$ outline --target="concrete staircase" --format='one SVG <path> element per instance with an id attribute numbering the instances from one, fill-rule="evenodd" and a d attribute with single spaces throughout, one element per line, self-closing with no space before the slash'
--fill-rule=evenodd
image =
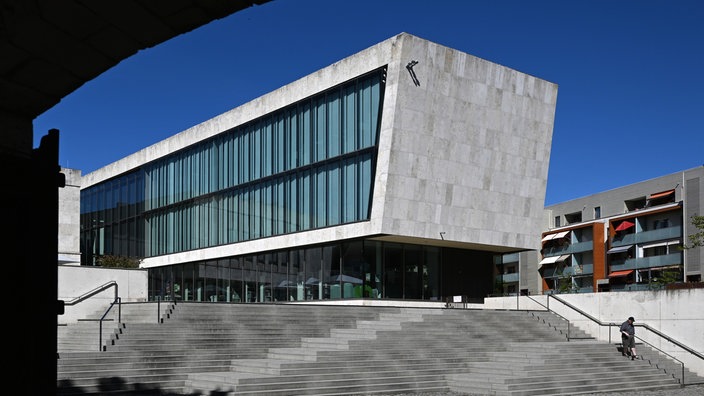
<path id="1" fill-rule="evenodd" d="M 578 329 L 570 328 L 570 342 L 566 341 L 567 323 L 547 312 L 370 307 L 281 304 L 233 304 L 181 303 L 166 307 L 158 319 L 153 304 L 123 304 L 123 319 L 100 353 L 96 342 L 88 352 L 71 349 L 71 332 L 60 335 L 57 395 L 138 395 L 327 395 L 425 393 L 462 393 L 504 395 L 557 395 L 680 387 L 679 374 L 663 368 L 653 358 L 663 359 L 656 353 L 639 346 L 639 352 L 649 360 L 627 361 L 612 345 L 592 340 Z M 77 338 L 86 333 L 75 330 Z"/>
<path id="2" fill-rule="evenodd" d="M 74 352 L 89 352 L 105 350 L 106 345 L 114 345 L 115 340 L 123 333 L 126 323 L 158 323 L 168 319 L 176 306 L 172 303 L 150 303 L 146 304 L 122 304 L 120 308 L 114 307 L 104 318 L 105 310 L 97 311 L 76 322 L 60 324 L 57 329 L 57 349 L 59 353 Z M 102 329 L 102 338 L 100 336 Z"/>

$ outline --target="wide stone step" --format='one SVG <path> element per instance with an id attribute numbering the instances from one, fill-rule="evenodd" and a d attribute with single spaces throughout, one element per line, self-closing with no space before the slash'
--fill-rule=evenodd
<path id="1" fill-rule="evenodd" d="M 224 381 L 216 383 L 217 388 L 212 388 L 211 382 L 200 382 L 196 380 L 187 380 L 186 391 L 191 394 L 206 395 L 216 392 L 223 395 L 341 395 L 368 394 L 428 393 L 449 392 L 449 389 L 444 379 L 435 379 L 435 375 L 431 377 L 406 375 L 388 377 L 370 378 L 361 381 L 342 378 L 323 381 L 298 381 L 282 382 L 275 384 L 257 384 L 231 385 Z M 198 392 L 200 388 L 206 388 L 200 392 Z"/>
<path id="2" fill-rule="evenodd" d="M 452 391 L 461 392 L 488 394 L 500 396 L 541 396 L 573 395 L 583 393 L 590 393 L 607 392 L 614 393 L 623 392 L 628 395 L 627 390 L 635 393 L 645 390 L 668 389 L 675 389 L 681 387 L 671 381 L 657 379 L 653 380 L 648 378 L 640 379 L 635 387 L 633 382 L 623 377 L 616 381 L 600 380 L 597 378 L 592 381 L 585 380 L 565 383 L 546 382 L 538 384 L 534 384 L 535 388 L 531 389 L 522 384 L 516 386 L 512 389 L 497 383 L 488 384 L 484 384 L 476 382 L 459 382 L 451 381 L 449 386 Z"/>
<path id="3" fill-rule="evenodd" d="M 124 368 L 120 370 L 112 369 L 109 367 L 100 367 L 93 369 L 81 371 L 77 371 L 61 372 L 60 379 L 69 379 L 73 380 L 82 379 L 109 378 L 136 378 L 150 376 L 155 376 L 172 375 L 177 376 L 199 371 L 207 372 L 210 371 L 226 371 L 230 369 L 230 361 L 220 362 L 215 362 L 211 361 L 196 367 L 186 363 L 168 365 L 164 365 L 160 367 L 141 367 L 137 366 L 130 368 Z"/>
<path id="4" fill-rule="evenodd" d="M 388 359 L 368 360 L 362 362 L 356 361 L 321 362 L 313 361 L 295 361 L 264 359 L 252 359 L 233 361 L 231 371 L 239 373 L 246 373 L 260 375 L 286 376 L 295 375 L 318 375 L 323 374 L 358 373 L 381 372 L 394 368 L 401 367 L 411 372 L 421 371 L 442 372 L 446 373 L 458 370 L 462 372 L 466 371 L 465 362 L 460 359 L 446 359 L 442 361 L 420 358 L 414 359 L 392 360 Z"/>

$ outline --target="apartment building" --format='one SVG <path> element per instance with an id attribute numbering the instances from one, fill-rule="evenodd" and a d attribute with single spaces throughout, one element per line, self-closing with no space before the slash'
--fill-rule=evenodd
<path id="1" fill-rule="evenodd" d="M 704 195 L 704 167 L 698 167 L 546 207 L 545 212 L 545 230 L 542 235 L 537 267 L 541 280 L 540 291 L 545 292 L 588 292 L 644 290 L 660 287 L 663 281 L 701 281 L 704 252 L 702 248 L 685 249 L 689 236 L 699 231 L 692 223 L 692 216 L 702 215 Z"/>

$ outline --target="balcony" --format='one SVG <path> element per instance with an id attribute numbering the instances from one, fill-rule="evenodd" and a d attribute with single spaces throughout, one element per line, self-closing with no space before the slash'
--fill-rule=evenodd
<path id="1" fill-rule="evenodd" d="M 586 241 L 582 242 L 574 243 L 569 246 L 571 249 L 570 248 L 570 253 L 574 254 L 593 250 L 593 241 Z"/>
<path id="2" fill-rule="evenodd" d="M 636 243 L 643 244 L 663 240 L 669 240 L 674 239 L 681 238 L 682 234 L 682 226 L 673 226 L 675 227 L 670 227 L 637 233 Z"/>
<path id="3" fill-rule="evenodd" d="M 561 267 L 563 268 L 552 266 L 546 266 L 541 269 L 541 273 L 543 278 L 553 278 L 566 276 L 583 277 L 588 277 L 593 276 L 593 264 L 587 264 L 589 265 Z M 504 282 L 508 282 L 505 279 Z"/>
<path id="4" fill-rule="evenodd" d="M 498 275 L 496 280 L 504 283 L 515 283 L 519 282 L 519 274 L 517 273 L 509 273 L 511 274 L 508 274 Z"/>
<path id="5" fill-rule="evenodd" d="M 593 241 L 585 241 L 557 247 L 544 248 L 542 251 L 544 257 L 555 256 L 565 254 L 572 254 L 584 252 L 593 250 Z"/>
<path id="6" fill-rule="evenodd" d="M 560 277 L 564 273 L 564 269 L 560 268 L 559 270 L 555 267 L 545 267 L 541 270 L 542 272 L 542 277 L 545 278 L 549 278 Z"/>
<path id="7" fill-rule="evenodd" d="M 610 266 L 610 271 L 630 270 L 633 269 L 641 270 L 651 268 L 656 268 L 675 265 L 682 265 L 682 253 L 680 252 L 663 255 L 648 257 L 644 257 L 629 259 L 626 260 L 621 263 L 612 262 Z"/>
<path id="8" fill-rule="evenodd" d="M 593 264 L 588 265 L 576 266 L 565 267 L 563 271 L 563 275 L 576 276 L 587 276 L 593 274 Z"/>
<path id="9" fill-rule="evenodd" d="M 571 268 L 573 268 L 573 275 L 578 276 L 593 275 L 593 264 L 588 264 L 586 265 L 570 267 Z"/>
<path id="10" fill-rule="evenodd" d="M 512 253 L 508 254 L 504 254 L 501 258 L 501 263 L 503 264 L 518 263 L 520 258 L 518 253 Z"/>
<path id="11" fill-rule="evenodd" d="M 682 237 L 682 226 L 674 226 L 672 227 L 662 228 L 654 230 L 638 232 L 624 235 L 621 237 L 615 237 L 612 241 L 611 246 L 614 247 L 637 244 L 641 244 L 663 240 L 668 240 Z"/>
<path id="12" fill-rule="evenodd" d="M 546 248 L 545 247 L 542 251 L 543 257 L 558 256 L 566 253 L 571 247 L 571 245 L 566 245 L 562 246 L 558 246 Z"/>

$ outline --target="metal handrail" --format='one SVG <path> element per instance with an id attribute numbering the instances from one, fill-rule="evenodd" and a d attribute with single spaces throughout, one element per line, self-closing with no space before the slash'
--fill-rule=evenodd
<path id="1" fill-rule="evenodd" d="M 610 326 L 620 327 L 620 324 L 611 322 L 607 323 L 602 322 L 598 319 L 592 316 L 562 299 L 557 297 L 553 294 L 547 294 L 547 307 L 549 311 L 549 307 L 550 297 L 551 297 L 573 310 L 586 317 L 600 326 L 609 326 L 609 343 L 611 343 L 611 335 Z M 652 328 L 646 324 L 637 324 L 638 327 L 641 327 L 651 332 L 688 352 L 693 355 L 703 360 L 704 360 L 704 355 L 697 351 L 668 336 L 657 330 Z M 635 337 L 644 342 L 653 348 L 679 362 L 681 366 L 682 374 L 682 385 L 685 385 L 684 370 L 684 364 L 683 362 L 651 344 L 646 342 L 641 337 Z"/>
<path id="2" fill-rule="evenodd" d="M 118 323 L 121 323 L 121 299 L 118 295 L 118 283 L 115 281 L 111 281 L 107 283 L 97 287 L 70 301 L 65 303 L 64 305 L 71 306 L 86 300 L 91 297 L 112 287 L 115 287 L 114 299 L 106 311 L 99 320 L 99 351 L 103 351 L 102 340 L 102 329 L 105 318 L 115 304 L 118 303 Z"/>
<path id="3" fill-rule="evenodd" d="M 116 281 L 111 281 L 109 282 L 81 295 L 81 296 L 77 297 L 70 301 L 65 303 L 66 306 L 71 306 L 81 302 L 111 287 L 115 287 L 115 301 L 118 297 L 118 285 Z"/>

